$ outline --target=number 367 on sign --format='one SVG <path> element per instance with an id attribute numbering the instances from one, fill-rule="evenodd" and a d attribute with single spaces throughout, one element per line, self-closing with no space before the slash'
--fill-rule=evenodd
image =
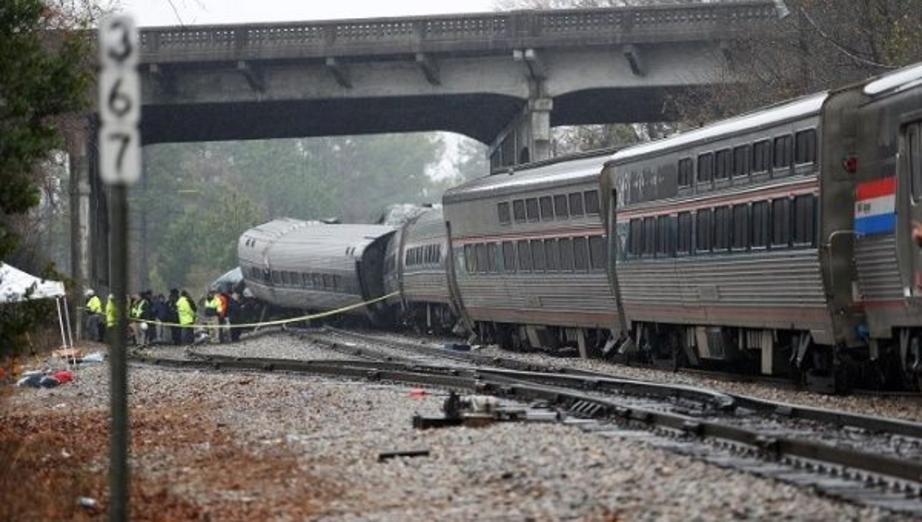
<path id="1" fill-rule="evenodd" d="M 99 109 L 100 121 L 99 146 L 102 178 L 105 183 L 134 184 L 140 176 L 140 137 L 137 127 L 140 117 L 140 82 L 137 70 L 138 54 L 138 32 L 131 17 L 117 15 L 104 20 L 99 29 L 99 46 L 101 70 L 99 76 Z"/>

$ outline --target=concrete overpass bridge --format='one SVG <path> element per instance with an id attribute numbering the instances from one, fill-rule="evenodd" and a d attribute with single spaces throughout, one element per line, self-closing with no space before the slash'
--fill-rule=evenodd
<path id="1" fill-rule="evenodd" d="M 491 165 L 495 168 L 550 156 L 550 128 L 559 125 L 626 122 L 667 121 L 673 115 L 663 113 L 663 101 L 672 93 L 713 83 L 732 63 L 729 42 L 758 30 L 779 14 L 771 0 L 744 0 L 735 2 L 673 6 L 499 12 L 460 15 L 289 23 L 145 28 L 141 32 L 142 115 L 141 130 L 143 143 L 274 138 L 440 130 L 464 134 L 489 145 Z M 96 170 L 92 125 L 86 135 L 71 137 L 74 223 L 73 274 L 76 279 L 105 283 L 108 272 L 106 203 Z"/>

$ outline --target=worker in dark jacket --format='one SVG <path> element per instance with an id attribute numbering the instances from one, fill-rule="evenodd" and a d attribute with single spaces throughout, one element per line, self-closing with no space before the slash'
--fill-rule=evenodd
<path id="1" fill-rule="evenodd" d="M 174 324 L 179 324 L 179 317 L 177 304 L 180 296 L 178 289 L 170 289 L 169 299 L 167 303 L 168 313 L 168 321 Z M 182 344 L 182 328 L 178 326 L 173 326 L 170 330 L 171 332 L 172 344 L 177 345 Z"/>
<path id="2" fill-rule="evenodd" d="M 241 307 L 239 294 L 235 293 L 231 294 L 228 300 L 227 311 L 227 324 L 231 326 L 241 322 Z M 230 328 L 229 333 L 231 342 L 235 342 L 239 341 L 241 332 L 240 328 Z"/>
<path id="3" fill-rule="evenodd" d="M 169 343 L 167 336 L 167 327 L 160 323 L 170 322 L 169 311 L 165 296 L 159 293 L 153 300 L 151 308 L 152 313 L 155 324 L 154 332 L 155 332 L 154 338 L 155 342 L 162 343 Z"/>

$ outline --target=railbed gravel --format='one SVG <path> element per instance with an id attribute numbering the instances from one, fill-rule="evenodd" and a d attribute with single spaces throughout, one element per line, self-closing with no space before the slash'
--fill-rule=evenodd
<path id="1" fill-rule="evenodd" d="M 335 491 L 315 507 L 311 518 L 326 520 L 699 520 L 727 519 L 844 520 L 902 520 L 884 511 L 851 505 L 779 482 L 721 468 L 650 447 L 640 440 L 620 440 L 554 423 L 508 423 L 479 428 L 462 427 L 420 431 L 411 428 L 412 413 L 437 414 L 446 392 L 431 388 L 420 398 L 405 386 L 283 374 L 230 373 L 168 370 L 133 364 L 130 369 L 130 402 L 135 411 L 167 404 L 179 414 L 193 410 L 199 422 L 220 426 L 235 442 L 258 454 L 292 456 L 298 472 L 265 470 L 227 490 L 191 478 L 190 464 L 171 454 L 148 453 L 134 457 L 137 474 L 155 478 L 188 501 L 206 506 L 217 498 L 245 503 L 275 502 L 275 495 L 310 496 L 317 489 Z M 79 412 L 108 408 L 107 364 L 81 366 L 75 383 L 49 390 L 18 389 L 5 406 L 39 414 L 53 409 Z M 305 349 L 295 338 L 282 334 L 246 340 L 234 345 L 207 347 L 216 351 L 275 357 Z M 380 464 L 376 459 L 381 450 L 428 449 L 428 457 L 398 458 Z M 289 521 L 300 517 L 279 510 L 271 518 Z M 181 353 L 179 349 L 158 348 L 154 351 Z M 208 454 L 207 442 L 194 449 Z"/>

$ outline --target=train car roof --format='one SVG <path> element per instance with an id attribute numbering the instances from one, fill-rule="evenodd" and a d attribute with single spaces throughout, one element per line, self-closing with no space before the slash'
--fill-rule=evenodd
<path id="1" fill-rule="evenodd" d="M 865 85 L 863 90 L 864 94 L 872 97 L 893 91 L 898 92 L 918 85 L 922 85 L 922 63 L 918 63 L 884 75 L 876 79 L 870 81 Z"/>
<path id="2" fill-rule="evenodd" d="M 620 163 L 641 158 L 649 154 L 662 153 L 700 142 L 707 142 L 738 133 L 746 132 L 783 123 L 818 114 L 829 93 L 824 91 L 792 100 L 720 121 L 666 138 L 629 147 L 613 154 L 607 163 Z"/>
<path id="3" fill-rule="evenodd" d="M 512 169 L 506 174 L 494 174 L 470 181 L 446 191 L 443 197 L 443 205 L 456 202 L 517 193 L 524 191 L 582 183 L 595 179 L 599 176 L 610 151 L 596 151 L 572 156 L 566 156 L 518 169 Z"/>
<path id="4" fill-rule="evenodd" d="M 275 258 L 299 257 L 303 258 L 360 257 L 365 248 L 376 240 L 395 231 L 394 227 L 383 225 L 349 224 L 326 224 L 314 221 L 304 221 L 286 218 L 271 221 L 248 230 L 242 236 L 247 237 L 260 237 L 269 243 L 268 256 Z"/>

